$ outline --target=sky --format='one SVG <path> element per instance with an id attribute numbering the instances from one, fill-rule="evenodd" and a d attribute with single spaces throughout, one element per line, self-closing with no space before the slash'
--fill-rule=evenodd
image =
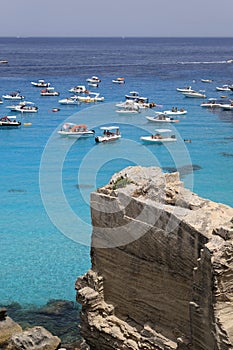
<path id="1" fill-rule="evenodd" d="M 232 22 L 233 4 L 233 0 L 196 0 L 194 1 L 184 0 L 74 0 L 11 0 L 2 2 L 0 16 L 0 37 L 10 36 L 31 37 L 43 37 L 47 36 L 68 37 L 190 37 L 233 37 L 233 26 Z"/>

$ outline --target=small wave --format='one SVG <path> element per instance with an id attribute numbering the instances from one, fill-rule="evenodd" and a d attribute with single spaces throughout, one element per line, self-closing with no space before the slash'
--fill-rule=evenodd
<path id="1" fill-rule="evenodd" d="M 225 64 L 228 62 L 226 61 L 192 61 L 184 62 L 180 61 L 182 62 L 177 62 L 177 64 L 184 64 L 182 65 L 189 64 Z"/>

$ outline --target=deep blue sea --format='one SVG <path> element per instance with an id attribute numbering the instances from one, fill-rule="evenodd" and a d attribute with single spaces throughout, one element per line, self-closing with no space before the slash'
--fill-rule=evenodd
<path id="1" fill-rule="evenodd" d="M 1 155 L 0 186 L 1 191 L 0 258 L 0 305 L 16 301 L 24 305 L 31 304 L 42 305 L 51 299 L 75 300 L 74 281 L 90 267 L 90 238 L 91 234 L 89 200 L 90 191 L 108 182 L 112 174 L 129 165 L 159 165 L 166 171 L 176 168 L 184 169 L 182 179 L 185 185 L 203 197 L 233 206 L 233 113 L 216 109 L 210 110 L 199 107 L 202 100 L 186 98 L 175 89 L 190 85 L 196 90 L 204 90 L 208 98 L 219 98 L 223 95 L 233 99 L 233 93 L 217 92 L 215 87 L 233 82 L 233 65 L 225 62 L 233 57 L 233 39 L 215 38 L 32 38 L 0 38 L 0 60 L 8 60 L 8 64 L 0 64 L 0 95 L 18 90 L 24 95 L 26 100 L 34 102 L 39 108 L 38 113 L 17 116 L 22 122 L 22 128 L 15 130 L 0 130 Z M 175 106 L 182 107 L 189 111 L 173 128 L 179 142 L 169 146 L 145 145 L 140 141 L 140 136 L 152 133 L 156 127 L 144 117 Z M 119 142 L 107 144 L 95 144 L 94 138 L 73 140 L 60 137 L 57 132 L 65 121 L 85 123 L 99 135 L 99 126 L 109 124 L 120 125 L 122 138 Z M 105 102 L 64 107 L 58 103 L 59 99 L 70 96 L 69 89 L 76 85 L 87 85 L 86 79 L 95 74 L 102 79 L 98 88 L 90 88 L 105 97 Z M 125 94 L 135 90 L 157 103 L 157 107 L 133 116 L 117 115 L 115 104 L 125 99 Z M 32 86 L 31 82 L 39 79 L 49 81 L 60 93 L 60 97 L 40 97 L 40 89 Z M 13 103 L 5 101 L 0 106 L 0 115 L 16 115 L 5 107 Z M 124 76 L 126 84 L 122 85 L 113 84 L 112 79 Z M 213 79 L 213 83 L 203 83 L 200 79 Z M 192 143 L 184 143 L 183 139 L 191 139 Z M 52 108 L 60 108 L 59 112 L 53 113 Z M 188 171 L 193 164 L 194 172 Z M 30 126 L 23 125 L 31 122 Z"/>

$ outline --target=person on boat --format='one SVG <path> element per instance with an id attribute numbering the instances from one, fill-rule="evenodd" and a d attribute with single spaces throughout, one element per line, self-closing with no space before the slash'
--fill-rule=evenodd
<path id="1" fill-rule="evenodd" d="M 157 133 L 158 134 L 152 135 L 152 139 L 162 139 L 162 138 L 161 134 Z"/>

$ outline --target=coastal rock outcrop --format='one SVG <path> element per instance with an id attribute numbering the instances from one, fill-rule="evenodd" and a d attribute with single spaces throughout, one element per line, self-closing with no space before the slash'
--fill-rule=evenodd
<path id="1" fill-rule="evenodd" d="M 45 328 L 38 326 L 26 330 L 20 333 L 17 333 L 12 336 L 8 342 L 8 345 L 4 348 L 7 350 L 23 350 L 21 349 L 30 350 L 54 350 L 58 349 L 58 347 L 61 341 L 60 340 L 57 336 L 54 336 L 48 331 Z"/>
<path id="2" fill-rule="evenodd" d="M 7 315 L 7 311 L 5 308 L 1 308 L 0 311 L 0 347 L 3 347 L 6 343 L 11 337 L 11 336 L 17 332 L 22 332 L 22 329 L 20 325 L 15 322 L 8 316 Z"/>
<path id="3" fill-rule="evenodd" d="M 6 308 L 0 308 L 0 348 L 6 350 L 54 350 L 58 349 L 59 345 L 61 344 L 61 340 L 57 336 L 53 336 L 49 331 L 42 327 L 38 326 L 24 330 L 22 329 L 20 325 L 13 321 L 7 314 Z"/>
<path id="4" fill-rule="evenodd" d="M 201 198 L 184 187 L 177 173 L 165 174 L 158 168 L 129 167 L 114 175 L 109 184 L 91 194 L 91 211 L 93 228 L 91 253 L 92 267 L 87 273 L 76 281 L 77 299 L 82 305 L 80 330 L 86 344 L 86 348 L 98 350 L 166 350 L 178 349 L 187 350 L 233 350 L 233 208 Z"/>

